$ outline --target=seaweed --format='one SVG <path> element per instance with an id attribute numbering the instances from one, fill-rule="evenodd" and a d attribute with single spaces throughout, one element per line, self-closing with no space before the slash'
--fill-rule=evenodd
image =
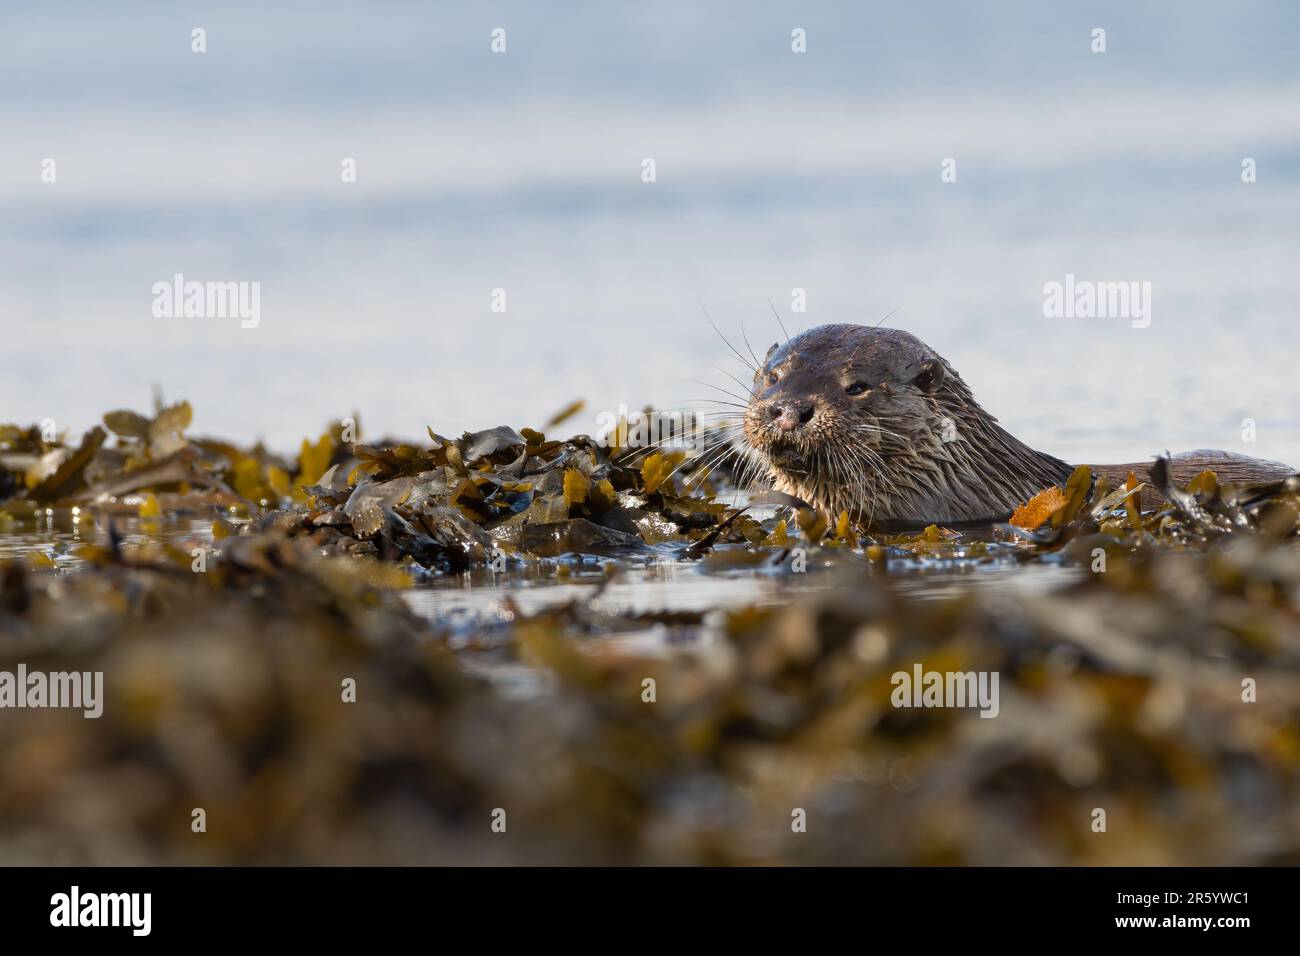
<path id="1" fill-rule="evenodd" d="M 13 709 L 0 722 L 0 859 L 10 862 L 297 864 L 377 863 L 794 864 L 1251 864 L 1300 863 L 1300 544 L 1300 479 L 1236 486 L 1207 473 L 1180 487 L 1163 460 L 1116 488 L 1084 471 L 1033 498 L 1004 526 L 882 535 L 789 501 L 738 501 L 725 467 L 705 477 L 686 459 L 608 448 L 583 435 L 551 440 L 540 430 L 500 428 L 422 443 L 349 441 L 332 425 L 290 457 L 186 435 L 188 414 L 159 419 L 111 412 L 105 434 L 68 444 L 13 425 L 0 430 L 5 515 L 20 527 L 72 506 L 107 532 L 74 548 L 76 561 L 0 560 L 0 668 L 97 671 L 105 676 L 104 716 Z M 464 627 L 413 611 L 412 588 L 435 575 L 504 567 L 507 582 L 538 582 L 539 568 L 596 586 L 530 613 L 503 587 L 497 623 Z M 608 599 L 631 570 L 657 560 L 702 576 L 740 572 L 780 578 L 779 598 L 726 609 L 631 611 Z M 915 669 L 1000 675 L 997 719 L 959 708 L 899 708 L 894 679 Z M 976 567 L 991 562 L 1053 566 L 1069 574 L 1049 590 L 954 587 L 919 599 L 902 586 L 913 569 Z M 1142 487 L 1159 490 L 1163 505 L 1140 512 Z M 191 829 L 194 808 L 205 809 L 207 832 Z M 810 573 L 790 570 L 801 551 Z"/>

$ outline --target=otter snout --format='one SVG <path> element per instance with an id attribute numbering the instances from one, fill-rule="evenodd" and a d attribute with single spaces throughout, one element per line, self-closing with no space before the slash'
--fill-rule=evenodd
<path id="1" fill-rule="evenodd" d="M 784 432 L 791 432 L 812 421 L 816 413 L 816 406 L 814 402 L 802 401 L 771 402 L 767 407 L 767 414 L 777 429 Z"/>

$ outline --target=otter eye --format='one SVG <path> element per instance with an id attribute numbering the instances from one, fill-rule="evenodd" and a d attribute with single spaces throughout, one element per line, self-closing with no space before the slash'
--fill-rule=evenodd
<path id="1" fill-rule="evenodd" d="M 863 393 L 869 391 L 870 387 L 868 383 L 863 381 L 855 381 L 846 387 L 847 394 L 852 395 L 858 395 Z"/>
<path id="2" fill-rule="evenodd" d="M 773 372 L 768 372 L 766 378 L 766 382 L 769 387 L 774 386 L 778 383 L 779 379 L 778 375 Z"/>

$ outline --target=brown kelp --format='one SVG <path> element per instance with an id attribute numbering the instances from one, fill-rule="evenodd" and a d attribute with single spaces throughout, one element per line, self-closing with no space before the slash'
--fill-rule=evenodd
<path id="1" fill-rule="evenodd" d="M 159 408 L 152 419 L 130 411 L 113 411 L 77 441 L 43 437 L 39 429 L 8 426 L 0 434 L 0 511 L 11 522 L 41 510 L 75 508 L 88 515 L 198 515 L 235 518 L 315 536 L 321 543 L 350 553 L 379 555 L 445 571 L 486 563 L 494 553 L 546 557 L 569 552 L 624 555 L 666 543 L 690 545 L 716 530 L 728 508 L 714 497 L 716 476 L 680 451 L 610 447 L 584 435 L 556 441 L 533 429 L 493 428 L 448 439 L 429 431 L 430 444 L 361 443 L 354 418 L 334 423 L 315 440 L 304 440 L 297 460 L 215 439 L 185 437 L 192 411 L 185 402 Z M 763 534 L 754 523 L 735 519 L 726 525 L 730 541 L 757 540 Z"/>
<path id="2" fill-rule="evenodd" d="M 185 863 L 532 863 L 1241 864 L 1300 863 L 1300 604 L 1299 484 L 1231 487 L 1208 473 L 1179 488 L 1161 462 L 1117 488 L 1083 470 L 1022 507 L 1007 526 L 881 535 L 795 507 L 738 509 L 725 474 L 706 476 L 682 458 L 505 428 L 412 444 L 348 440 L 353 423 L 338 422 L 292 457 L 185 435 L 188 410 L 138 420 L 106 415 L 104 433 L 61 444 L 29 428 L 0 431 L 8 521 L 23 528 L 46 509 L 81 508 L 105 533 L 82 541 L 72 570 L 25 559 L 0 563 L 0 675 L 19 671 L 102 673 L 101 715 L 34 707 L 0 709 L 0 862 Z M 559 566 L 570 552 L 601 555 L 606 581 L 643 561 L 670 560 L 701 573 L 772 573 L 785 582 L 782 601 L 725 610 L 631 611 L 603 603 L 600 588 L 525 614 L 504 590 L 505 614 L 470 634 L 410 609 L 412 579 L 484 565 Z M 918 600 L 896 584 L 931 566 L 977 568 L 989 562 L 1068 568 L 1065 584 L 1043 591 L 961 586 Z M 996 674 L 997 699 L 984 708 L 899 703 L 899 674 Z M 167 536 L 140 527 L 180 513 L 204 517 Z M 526 691 L 503 692 L 494 672 L 531 674 Z M 1161 491 L 1160 508 L 1140 510 L 1143 484 Z"/>

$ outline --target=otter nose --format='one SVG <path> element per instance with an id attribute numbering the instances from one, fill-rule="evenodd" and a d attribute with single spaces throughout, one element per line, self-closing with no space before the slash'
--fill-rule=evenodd
<path id="1" fill-rule="evenodd" d="M 771 404 L 768 409 L 768 413 L 780 430 L 787 432 L 793 431 L 811 421 L 815 414 L 816 409 L 813 403 L 784 402 Z"/>

